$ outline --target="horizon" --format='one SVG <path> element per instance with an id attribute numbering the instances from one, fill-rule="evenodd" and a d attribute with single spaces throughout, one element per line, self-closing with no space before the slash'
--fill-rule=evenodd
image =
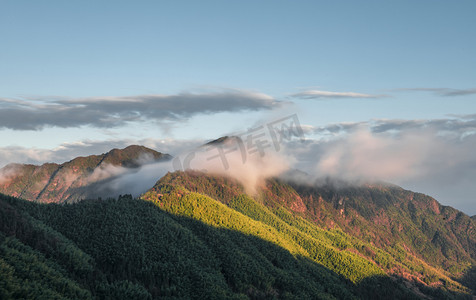
<path id="1" fill-rule="evenodd" d="M 302 1 L 294 3 L 276 1 L 226 3 L 215 1 L 168 3 L 152 1 L 130 2 L 85 1 L 78 3 L 56 1 L 40 2 L 4 1 L 0 13 L 0 34 L 4 46 L 0 51 L 0 167 L 13 163 L 63 162 L 76 157 L 104 153 L 112 149 L 137 144 L 176 156 L 204 143 L 229 134 L 247 132 L 291 115 L 297 115 L 305 141 L 290 140 L 281 153 L 296 168 L 318 175 L 349 179 L 378 179 L 432 196 L 442 204 L 454 207 L 470 215 L 476 215 L 476 154 L 476 39 L 475 1 L 461 1 L 456 5 L 428 1 L 383 3 L 346 1 L 341 3 Z"/>

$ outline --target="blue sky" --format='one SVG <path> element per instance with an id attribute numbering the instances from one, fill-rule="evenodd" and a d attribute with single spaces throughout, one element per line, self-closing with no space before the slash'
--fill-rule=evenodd
<path id="1" fill-rule="evenodd" d="M 67 160 L 68 154 L 58 155 L 60 149 L 70 149 L 71 153 L 84 155 L 106 151 L 111 146 L 139 143 L 160 146 L 173 152 L 191 141 L 209 140 L 230 132 L 242 131 L 259 123 L 295 112 L 308 130 L 308 139 L 323 147 L 322 139 L 348 140 L 363 126 L 375 134 L 374 122 L 387 122 L 385 126 L 395 125 L 395 120 L 406 120 L 419 125 L 389 129 L 388 133 L 401 132 L 405 137 L 417 130 L 423 135 L 432 137 L 450 148 L 442 153 L 424 152 L 420 157 L 436 156 L 435 161 L 452 161 L 451 155 L 459 155 L 461 160 L 449 165 L 450 170 L 432 169 L 419 177 L 409 177 L 415 184 L 406 183 L 398 175 L 384 178 L 441 198 L 440 201 L 466 208 L 475 203 L 469 185 L 457 188 L 462 194 L 457 201 L 437 189 L 442 182 L 433 181 L 428 172 L 459 173 L 463 182 L 476 174 L 471 147 L 473 134 L 476 109 L 476 31 L 476 1 L 414 1 L 0 1 L 0 166 L 15 161 L 36 163 Z M 353 131 L 329 134 L 326 128 L 332 124 L 354 124 Z M 437 164 L 427 160 L 417 162 L 413 167 Z M 162 102 L 178 103 L 171 108 Z M 380 142 L 389 142 L 378 135 Z"/>
<path id="2" fill-rule="evenodd" d="M 49 96 L 54 95 L 75 97 L 96 96 L 114 96 L 159 93 L 171 93 L 195 87 L 210 86 L 255 89 L 279 98 L 300 88 L 319 87 L 329 90 L 375 92 L 395 88 L 420 87 L 440 87 L 463 88 L 474 85 L 475 50 L 474 1 L 459 1 L 457 5 L 432 1 L 248 1 L 52 1 L 2 1 L 0 13 L 1 21 L 1 88 L 3 97 L 15 97 L 19 95 Z"/>

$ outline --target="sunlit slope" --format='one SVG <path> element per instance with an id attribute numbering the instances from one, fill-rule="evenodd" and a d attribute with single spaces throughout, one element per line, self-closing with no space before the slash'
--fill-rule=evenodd
<path id="1" fill-rule="evenodd" d="M 273 234 L 277 231 L 289 243 L 285 247 L 297 245 L 306 251 L 305 256 L 320 263 L 355 282 L 373 274 L 383 273 L 425 285 L 456 290 L 464 289 L 454 280 L 460 278 L 462 273 L 452 272 L 433 260 L 424 259 L 430 254 L 409 249 L 402 241 L 400 237 L 389 235 L 388 245 L 377 243 L 382 237 L 371 238 L 363 234 L 357 234 L 336 222 L 345 218 L 345 212 L 339 206 L 329 209 L 328 205 L 309 204 L 309 197 L 301 196 L 292 186 L 272 179 L 262 186 L 258 194 L 251 197 L 245 194 L 243 188 L 235 181 L 226 177 L 208 175 L 198 172 L 176 172 L 165 175 L 150 192 L 145 194 L 142 198 L 150 200 L 174 213 L 196 218 L 215 226 L 232 226 L 239 223 L 240 215 L 230 214 L 230 209 L 272 228 Z M 267 237 L 261 232 L 256 232 L 249 228 L 233 228 L 249 234 L 261 234 L 262 239 Z M 216 217 L 204 219 L 203 215 L 218 209 L 224 211 Z M 389 230 L 377 222 L 371 223 L 376 233 Z M 470 263 L 454 261 L 452 262 L 462 270 L 467 270 Z M 326 211 L 326 218 L 320 219 L 317 212 Z M 381 188 L 364 187 L 372 192 Z M 225 206 L 220 206 L 215 202 L 222 202 Z M 393 187 L 398 191 L 404 191 L 399 188 Z M 407 235 L 412 236 L 410 230 Z M 417 227 L 414 223 L 411 228 Z"/>
<path id="2" fill-rule="evenodd" d="M 231 201 L 229 207 L 210 197 L 188 191 L 184 188 L 158 185 L 155 191 L 150 191 L 141 198 L 154 202 L 161 208 L 175 215 L 192 218 L 214 227 L 230 229 L 247 235 L 251 235 L 273 243 L 287 250 L 294 255 L 300 255 L 311 259 L 344 276 L 354 282 L 358 282 L 364 278 L 371 276 L 384 274 L 376 265 L 351 252 L 342 251 L 333 245 L 332 238 L 322 235 L 318 238 L 312 236 L 283 221 L 263 206 L 258 204 L 245 195 L 238 196 Z"/>

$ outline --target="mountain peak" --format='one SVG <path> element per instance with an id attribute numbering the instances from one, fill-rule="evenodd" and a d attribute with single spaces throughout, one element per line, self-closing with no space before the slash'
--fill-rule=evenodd
<path id="1" fill-rule="evenodd" d="M 121 149 L 115 148 L 104 154 L 104 156 L 101 162 L 102 164 L 106 163 L 114 165 L 126 167 L 131 168 L 138 167 L 142 165 L 160 160 L 168 160 L 172 158 L 170 155 L 161 153 L 141 145 L 130 145 L 125 148 Z"/>
<path id="2" fill-rule="evenodd" d="M 204 146 L 208 146 L 224 144 L 230 143 L 237 140 L 241 140 L 241 138 L 236 136 L 224 136 L 206 143 Z"/>

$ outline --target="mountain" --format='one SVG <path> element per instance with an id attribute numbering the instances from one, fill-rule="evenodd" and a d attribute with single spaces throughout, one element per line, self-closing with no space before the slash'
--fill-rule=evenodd
<path id="1" fill-rule="evenodd" d="M 170 155 L 161 153 L 142 146 L 133 145 L 122 149 L 115 149 L 103 154 L 84 157 L 78 157 L 62 164 L 48 163 L 39 166 L 27 164 L 9 164 L 0 170 L 0 192 L 9 195 L 33 201 L 62 203 L 63 202 L 74 202 L 82 199 L 101 196 L 97 194 L 101 189 L 101 184 L 128 170 L 132 170 L 145 164 L 170 159 Z"/>
<path id="2" fill-rule="evenodd" d="M 474 299 L 476 295 L 476 221 L 458 210 L 439 204 L 434 198 L 385 183 L 358 185 L 330 179 L 312 183 L 304 172 L 295 172 L 285 178 L 268 179 L 250 196 L 238 181 L 228 177 L 193 171 L 167 173 L 137 200 L 128 195 L 117 198 L 76 201 L 81 190 L 94 189 L 111 178 L 103 176 L 105 169 L 111 177 L 124 174 L 113 170 L 130 170 L 148 162 L 170 157 L 140 146 L 133 146 L 122 150 L 114 150 L 102 155 L 75 159 L 62 165 L 46 164 L 33 171 L 12 175 L 11 169 L 2 169 L 3 176 L 10 180 L 7 186 L 20 195 L 29 195 L 27 186 L 56 165 L 53 183 L 63 183 L 68 170 L 82 170 L 71 185 L 61 188 L 43 188 L 31 202 L 0 194 L 0 278 L 5 279 L 0 287 L 0 299 L 33 298 L 43 294 L 45 298 L 106 299 L 347 299 Z M 39 203 L 59 201 L 62 205 Z M 58 186 L 48 181 L 45 187 Z"/>

